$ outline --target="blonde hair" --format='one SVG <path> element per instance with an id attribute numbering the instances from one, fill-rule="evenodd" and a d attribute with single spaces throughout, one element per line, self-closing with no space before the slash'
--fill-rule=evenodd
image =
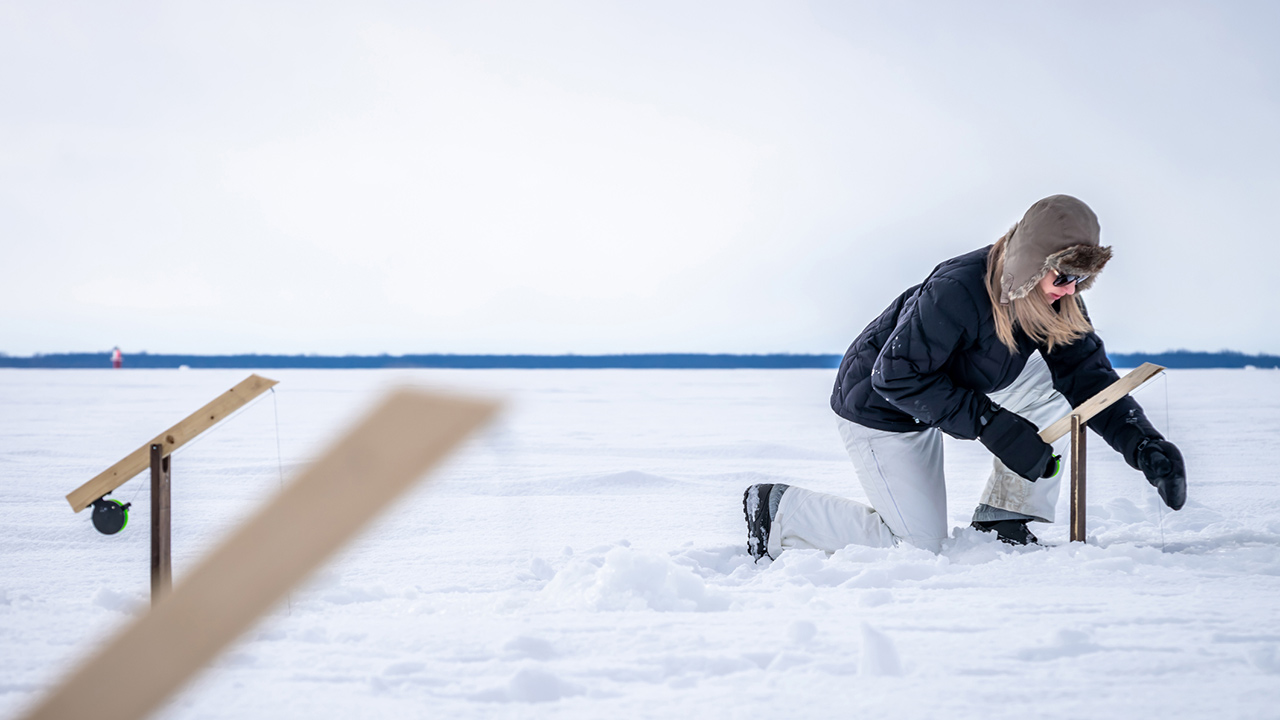
<path id="1" fill-rule="evenodd" d="M 1001 290 L 1000 279 L 1003 273 L 1006 247 L 1015 229 L 1016 225 L 993 245 L 989 253 L 986 280 L 986 289 L 991 302 L 997 337 L 1012 352 L 1019 352 L 1014 336 L 1015 329 L 1020 328 L 1030 339 L 1052 351 L 1057 344 L 1069 344 L 1094 330 L 1075 295 L 1065 296 L 1059 300 L 1059 310 L 1055 311 L 1042 292 L 1037 289 L 1005 305 L 1000 304 Z"/>

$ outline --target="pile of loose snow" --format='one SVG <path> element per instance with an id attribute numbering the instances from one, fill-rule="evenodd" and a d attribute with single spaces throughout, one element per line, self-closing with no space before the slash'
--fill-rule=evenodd
<path id="1" fill-rule="evenodd" d="M 703 580 L 690 569 L 659 553 L 638 551 L 624 545 L 610 549 L 601 556 L 574 558 L 549 581 L 542 591 L 548 601 L 567 608 L 594 610 L 636 611 L 641 610 L 701 612 L 729 609 L 729 598 L 719 592 L 709 591 Z M 536 557 L 534 563 L 545 562 Z"/>
<path id="2" fill-rule="evenodd" d="M 1167 382 L 1139 392 L 1139 399 L 1184 451 L 1191 475 L 1190 501 L 1182 512 L 1169 513 L 1144 481 L 1101 442 L 1090 443 L 1089 544 L 1067 544 L 1065 493 L 1056 525 L 1035 528 L 1048 547 L 1011 548 L 966 527 L 990 460 L 978 444 L 947 441 L 951 536 L 939 555 L 909 547 L 788 552 L 775 561 L 753 562 L 746 552 L 740 493 L 753 482 L 784 482 L 861 498 L 825 403 L 831 380 L 826 371 L 294 371 L 266 374 L 282 380 L 276 391 L 173 457 L 174 564 L 177 580 L 205 552 L 294 472 L 386 385 L 403 382 L 508 396 L 509 413 L 232 648 L 161 714 L 166 717 L 488 717 L 505 714 L 584 718 L 637 715 L 979 717 L 1267 717 L 1280 702 L 1280 486 L 1269 478 L 1280 431 L 1280 372 L 1174 371 Z M 148 505 L 145 477 L 126 484 L 115 496 L 134 504 L 128 530 L 106 538 L 67 508 L 63 495 L 246 374 L 205 371 L 0 371 L 0 477 L 6 489 L 0 551 L 0 714 L 11 717 L 148 603 Z"/>

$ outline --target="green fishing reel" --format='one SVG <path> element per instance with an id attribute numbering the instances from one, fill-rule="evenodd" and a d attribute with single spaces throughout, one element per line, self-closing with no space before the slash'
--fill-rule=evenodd
<path id="1" fill-rule="evenodd" d="M 1056 476 L 1063 470 L 1063 463 L 1062 456 L 1057 454 L 1052 454 L 1042 478 L 1051 478 Z"/>
<path id="2" fill-rule="evenodd" d="M 101 533 L 107 535 L 115 534 L 123 530 L 127 525 L 131 503 L 122 503 L 118 500 L 109 500 L 104 497 L 93 502 L 92 521 L 95 528 Z"/>

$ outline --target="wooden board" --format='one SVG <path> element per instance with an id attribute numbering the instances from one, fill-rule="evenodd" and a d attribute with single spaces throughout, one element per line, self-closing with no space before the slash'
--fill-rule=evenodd
<path id="1" fill-rule="evenodd" d="M 169 429 L 152 439 L 124 458 L 66 496 L 73 510 L 77 513 L 89 506 L 96 500 L 111 492 L 150 466 L 150 445 L 159 444 L 163 447 L 162 454 L 166 456 L 231 414 L 278 383 L 273 380 L 253 374 L 232 388 Z"/>
<path id="2" fill-rule="evenodd" d="M 134 622 L 67 677 L 26 717 L 30 720 L 89 718 L 96 720 L 135 720 L 151 713 L 329 557 L 351 539 L 428 469 L 444 459 L 463 439 L 497 412 L 497 402 L 403 390 L 390 394 L 370 415 L 363 419 L 176 584 L 172 594 Z"/>
<path id="3" fill-rule="evenodd" d="M 1166 368 L 1150 363 L 1144 363 L 1077 407 L 1073 411 L 1040 432 L 1040 437 L 1047 443 L 1052 443 L 1070 432 L 1072 416 L 1079 416 L 1082 424 L 1087 422 L 1093 417 L 1133 391 Z"/>
<path id="4" fill-rule="evenodd" d="M 1074 416 L 1068 416 L 1072 418 L 1071 427 L 1072 441 L 1070 453 L 1071 470 L 1070 505 L 1070 542 L 1087 542 L 1086 493 L 1086 461 L 1087 429 L 1084 423 Z"/>

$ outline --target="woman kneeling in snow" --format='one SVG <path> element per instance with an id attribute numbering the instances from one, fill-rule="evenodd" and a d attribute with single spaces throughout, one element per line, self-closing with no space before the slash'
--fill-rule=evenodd
<path id="1" fill-rule="evenodd" d="M 995 244 L 943 262 L 921 284 L 908 289 L 860 334 L 843 357 L 831 401 L 842 437 L 872 508 L 848 499 L 780 484 L 753 485 L 743 494 L 750 553 L 758 559 L 793 547 L 834 551 L 849 544 L 888 546 L 900 541 L 937 551 L 948 535 L 942 432 L 961 439 L 978 439 L 995 456 L 994 467 L 973 517 L 973 526 L 1016 545 L 1036 541 L 1028 521 L 1053 522 L 1066 438 L 1051 447 L 1037 432 L 1118 379 L 1076 293 L 1088 288 L 1111 256 L 1111 248 L 1100 246 L 1098 221 L 1088 205 L 1070 196 L 1055 195 L 1036 202 L 1019 222 Z M 1180 451 L 1157 432 L 1135 400 L 1127 396 L 1090 420 L 1089 426 L 1147 478 L 1170 508 L 1179 510 L 1185 502 L 1185 471 Z"/>

